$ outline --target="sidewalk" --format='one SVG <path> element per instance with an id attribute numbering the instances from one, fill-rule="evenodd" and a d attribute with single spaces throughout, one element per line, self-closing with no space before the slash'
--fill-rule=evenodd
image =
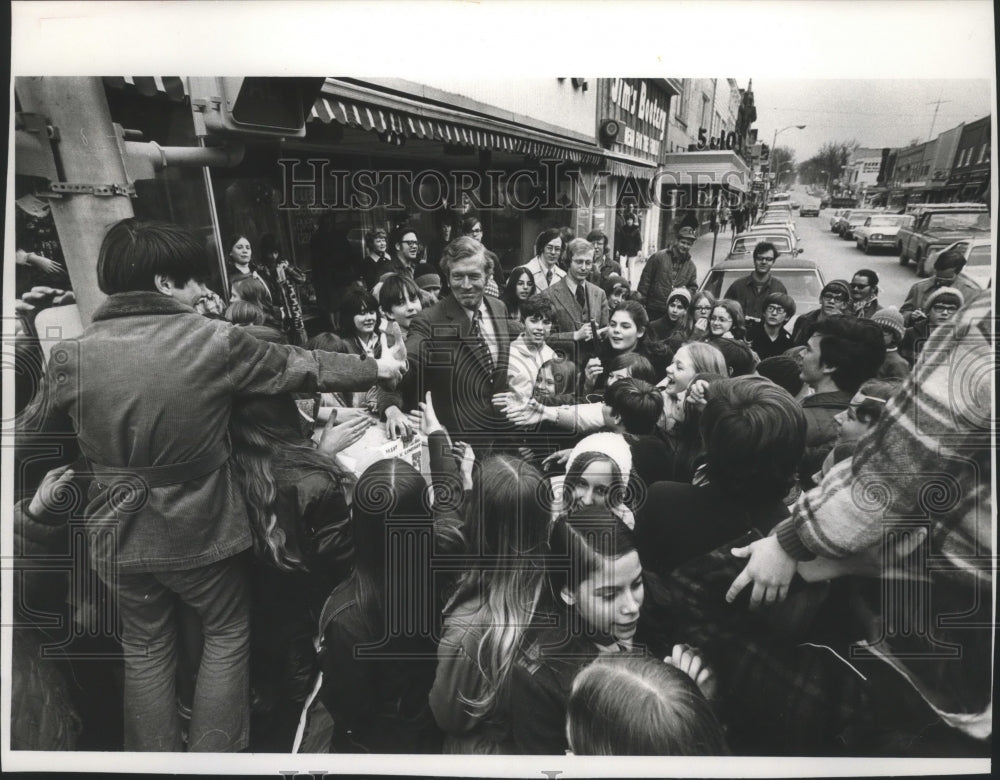
<path id="1" fill-rule="evenodd" d="M 709 232 L 698 237 L 691 249 L 691 257 L 696 266 L 698 282 L 701 283 L 711 266 L 713 238 L 713 233 Z M 724 260 L 729 251 L 734 233 L 728 228 L 719 231 L 715 251 L 715 262 L 718 263 Z"/>
<path id="2" fill-rule="evenodd" d="M 697 278 L 700 285 L 711 266 L 713 234 L 709 232 L 698 237 L 692 247 L 691 252 L 691 257 L 695 264 L 697 271 Z M 715 253 L 715 263 L 721 262 L 727 255 L 732 242 L 733 234 L 729 228 L 719 232 Z M 646 262 L 646 257 L 644 256 L 634 261 L 629 268 L 622 268 L 623 275 L 629 280 L 633 290 L 637 289 L 639 279 Z"/>

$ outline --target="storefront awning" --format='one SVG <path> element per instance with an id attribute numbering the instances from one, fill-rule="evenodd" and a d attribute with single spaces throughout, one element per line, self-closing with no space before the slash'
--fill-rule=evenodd
<path id="1" fill-rule="evenodd" d="M 536 158 L 557 159 L 593 166 L 600 164 L 602 157 L 600 150 L 582 143 L 553 137 L 529 128 L 512 126 L 491 118 L 468 114 L 441 106 L 426 105 L 404 98 L 388 95 L 381 96 L 373 95 L 367 100 L 360 100 L 324 90 L 311 110 L 310 119 L 326 123 L 335 122 L 346 126 L 379 133 L 383 140 L 390 142 L 412 138 L 524 155 Z"/>
<path id="2" fill-rule="evenodd" d="M 750 170 L 745 161 L 734 152 L 726 151 L 706 151 L 674 153 L 665 155 L 663 166 L 657 175 L 658 182 L 665 186 L 723 186 L 735 191 L 746 192 L 749 188 Z"/>
<path id="3" fill-rule="evenodd" d="M 603 169 L 608 171 L 611 176 L 624 178 L 629 177 L 639 180 L 650 180 L 654 178 L 659 167 L 657 163 L 644 161 L 637 158 L 633 158 L 606 152 L 603 163 Z"/>
<path id="4" fill-rule="evenodd" d="M 186 78 L 174 76 L 109 76 L 103 78 L 104 83 L 110 87 L 120 89 L 131 88 L 143 96 L 152 97 L 158 94 L 165 94 L 172 100 L 179 102 L 184 100 L 187 90 Z"/>

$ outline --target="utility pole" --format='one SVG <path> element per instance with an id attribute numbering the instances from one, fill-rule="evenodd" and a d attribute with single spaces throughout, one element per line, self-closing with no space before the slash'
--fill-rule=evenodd
<path id="1" fill-rule="evenodd" d="M 41 116 L 52 128 L 54 154 L 61 169 L 61 181 L 52 183 L 52 192 L 42 194 L 49 202 L 83 323 L 89 324 L 91 315 L 104 298 L 98 287 L 96 267 L 100 246 L 107 228 L 118 221 L 134 215 L 131 201 L 132 189 L 124 165 L 122 149 L 111 118 L 101 79 L 74 77 L 21 77 L 16 82 L 17 94 L 24 111 Z"/>
<path id="2" fill-rule="evenodd" d="M 953 102 L 949 100 L 941 100 L 940 98 L 936 101 L 932 101 L 926 105 L 935 105 L 935 111 L 933 117 L 927 141 L 930 141 L 933 135 L 933 130 L 936 123 L 936 119 L 938 112 L 940 104 L 946 102 Z"/>

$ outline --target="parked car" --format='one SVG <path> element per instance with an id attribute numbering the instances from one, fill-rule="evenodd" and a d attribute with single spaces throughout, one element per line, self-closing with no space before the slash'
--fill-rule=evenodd
<path id="1" fill-rule="evenodd" d="M 896 249 L 898 232 L 901 227 L 912 223 L 913 217 L 909 215 L 876 214 L 867 218 L 863 225 L 854 229 L 854 236 L 857 247 L 867 254 L 876 249 Z"/>
<path id="2" fill-rule="evenodd" d="M 992 287 L 992 239 L 988 237 L 963 239 L 955 242 L 939 250 L 935 250 L 927 254 L 922 267 L 917 269 L 920 276 L 929 276 L 933 271 L 933 265 L 937 258 L 942 252 L 956 249 L 963 252 L 967 262 L 962 272 L 984 287 Z"/>
<path id="3" fill-rule="evenodd" d="M 796 302 L 796 316 L 818 308 L 820 293 L 825 283 L 824 276 L 815 262 L 794 257 L 780 256 L 772 268 L 771 274 L 784 285 L 789 295 Z M 736 279 L 746 276 L 754 270 L 753 258 L 749 253 L 735 259 L 729 259 L 712 267 L 705 276 L 699 289 L 709 291 L 717 298 L 722 296 Z M 790 331 L 794 322 L 794 317 L 785 327 Z"/>
<path id="4" fill-rule="evenodd" d="M 791 201 L 791 206 L 793 210 L 800 210 L 801 205 L 800 203 L 796 201 Z"/>
<path id="5" fill-rule="evenodd" d="M 835 217 L 831 218 L 831 231 L 839 235 L 851 213 L 852 209 L 843 209 L 835 213 Z"/>
<path id="6" fill-rule="evenodd" d="M 914 213 L 915 220 L 912 225 L 901 227 L 898 234 L 899 262 L 905 266 L 912 260 L 916 263 L 918 272 L 926 270 L 925 260 L 931 251 L 940 250 L 952 243 L 961 239 L 986 237 L 990 231 L 990 217 L 986 205 L 974 204 L 956 208 L 952 204 L 941 208 L 934 205 L 927 205 Z"/>
<path id="7" fill-rule="evenodd" d="M 840 238 L 844 240 L 849 240 L 853 238 L 853 232 L 855 228 L 862 226 L 869 217 L 877 213 L 873 210 L 859 209 L 854 209 L 846 219 L 842 220 L 839 232 Z"/>
<path id="8" fill-rule="evenodd" d="M 751 257 L 754 246 L 762 241 L 768 241 L 774 244 L 777 250 L 784 254 L 792 253 L 794 249 L 792 239 L 784 232 L 749 231 L 735 235 L 726 260 L 743 257 Z"/>
<path id="9" fill-rule="evenodd" d="M 793 225 L 783 223 L 781 224 L 771 223 L 755 225 L 745 232 L 751 234 L 763 233 L 772 235 L 779 234 L 787 236 L 790 244 L 793 250 L 797 250 L 799 243 L 798 236 Z"/>

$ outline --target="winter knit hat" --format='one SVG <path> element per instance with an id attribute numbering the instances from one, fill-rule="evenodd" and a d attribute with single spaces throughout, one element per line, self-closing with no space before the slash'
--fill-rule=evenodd
<path id="1" fill-rule="evenodd" d="M 689 290 L 685 287 L 673 288 L 667 298 L 668 305 L 673 298 L 682 298 L 684 302 L 685 307 L 689 307 L 692 300 L 692 296 Z"/>
<path id="2" fill-rule="evenodd" d="M 571 470 L 575 461 L 586 452 L 596 452 L 607 456 L 617 464 L 622 476 L 623 486 L 627 486 L 632 468 L 632 456 L 630 447 L 622 435 L 618 433 L 602 432 L 589 435 L 576 444 L 572 450 L 567 462 L 567 473 Z"/>
<path id="3" fill-rule="evenodd" d="M 904 324 L 904 320 L 898 309 L 894 305 L 878 310 L 870 319 L 882 328 L 890 330 L 895 333 L 900 340 L 903 337 L 905 329 Z"/>
<path id="4" fill-rule="evenodd" d="M 946 286 L 937 288 L 926 297 L 924 304 L 924 308 L 929 310 L 938 298 L 945 296 L 953 299 L 952 303 L 956 302 L 959 307 L 964 306 L 964 297 L 958 289 Z"/>
<path id="5" fill-rule="evenodd" d="M 821 296 L 829 292 L 837 293 L 841 293 L 847 301 L 851 300 L 851 289 L 849 283 L 845 280 L 836 279 L 829 282 L 821 289 Z"/>
<path id="6" fill-rule="evenodd" d="M 414 281 L 420 289 L 425 290 L 432 287 L 441 288 L 441 279 L 439 274 L 430 272 L 417 276 Z"/>

